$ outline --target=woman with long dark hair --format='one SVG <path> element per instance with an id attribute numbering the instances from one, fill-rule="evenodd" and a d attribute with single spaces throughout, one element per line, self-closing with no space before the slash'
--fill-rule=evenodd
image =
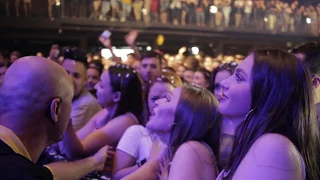
<path id="1" fill-rule="evenodd" d="M 319 179 L 319 127 L 315 115 L 315 110 L 312 92 L 311 75 L 301 62 L 293 55 L 284 51 L 276 49 L 261 49 L 253 52 L 237 67 L 234 74 L 227 79 L 220 82 L 221 88 L 219 100 L 219 110 L 221 114 L 229 118 L 236 126 L 236 138 L 234 142 L 233 152 L 226 168 L 217 179 L 244 179 L 249 180 L 257 179 L 261 180 L 268 179 L 292 179 L 302 180 L 306 179 L 315 180 Z"/>
<path id="2" fill-rule="evenodd" d="M 94 153 L 102 147 L 106 145 L 116 147 L 125 130 L 132 125 L 138 124 L 142 124 L 142 120 L 141 118 L 143 110 L 142 90 L 142 86 L 136 71 L 128 66 L 120 64 L 109 67 L 109 70 L 103 72 L 101 76 L 101 81 L 96 85 L 98 102 L 105 108 L 99 112 L 81 129 L 75 134 L 71 124 L 68 128 L 63 140 L 65 147 L 63 145 L 63 151 L 70 159 L 86 156 Z"/>

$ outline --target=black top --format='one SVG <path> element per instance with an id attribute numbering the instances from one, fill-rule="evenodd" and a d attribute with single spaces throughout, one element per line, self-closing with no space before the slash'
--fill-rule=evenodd
<path id="1" fill-rule="evenodd" d="M 35 164 L 31 161 L 25 157 L 21 155 L 16 153 L 5 143 L 1 140 L 0 141 L 0 174 L 1 180 L 53 180 L 53 176 L 50 171 L 50 170 L 43 166 L 40 166 Z"/>

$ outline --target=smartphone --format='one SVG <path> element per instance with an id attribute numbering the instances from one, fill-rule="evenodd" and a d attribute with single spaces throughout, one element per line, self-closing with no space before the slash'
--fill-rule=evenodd
<path id="1" fill-rule="evenodd" d="M 111 36 L 111 32 L 109 30 L 105 30 L 100 36 L 104 38 L 105 39 L 107 39 Z"/>

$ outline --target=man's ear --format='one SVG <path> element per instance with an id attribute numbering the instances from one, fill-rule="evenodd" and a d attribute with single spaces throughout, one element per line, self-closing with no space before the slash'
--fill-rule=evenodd
<path id="1" fill-rule="evenodd" d="M 52 120 L 54 124 L 56 124 L 58 120 L 58 116 L 60 109 L 61 99 L 59 98 L 54 98 L 51 103 L 50 108 L 50 112 L 51 120 Z"/>

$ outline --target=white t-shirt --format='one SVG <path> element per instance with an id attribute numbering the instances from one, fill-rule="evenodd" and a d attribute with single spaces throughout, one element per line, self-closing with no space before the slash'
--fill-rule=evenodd
<path id="1" fill-rule="evenodd" d="M 140 125 L 131 125 L 125 132 L 119 142 L 117 148 L 118 149 L 129 154 L 130 155 L 136 158 L 137 162 L 139 162 L 144 159 L 148 157 L 152 146 L 152 138 L 151 140 L 152 135 L 146 128 Z"/>

